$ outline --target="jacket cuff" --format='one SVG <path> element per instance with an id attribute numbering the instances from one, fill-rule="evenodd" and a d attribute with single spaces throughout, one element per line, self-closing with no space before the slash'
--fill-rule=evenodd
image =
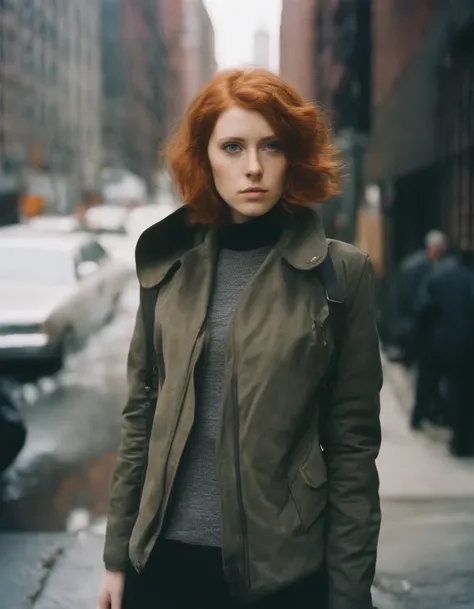
<path id="1" fill-rule="evenodd" d="M 128 547 L 125 552 L 115 551 L 111 552 L 106 548 L 104 552 L 103 559 L 104 564 L 106 570 L 111 571 L 118 571 L 123 572 L 129 569 L 131 563 L 128 554 Z"/>
<path id="2" fill-rule="evenodd" d="M 125 572 L 130 564 L 129 561 L 124 562 L 122 563 L 118 562 L 114 562 L 104 561 L 104 566 L 107 571 Z"/>

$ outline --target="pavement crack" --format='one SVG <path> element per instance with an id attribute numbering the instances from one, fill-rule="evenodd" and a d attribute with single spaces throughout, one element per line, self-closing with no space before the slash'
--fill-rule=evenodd
<path id="1" fill-rule="evenodd" d="M 38 586 L 37 590 L 28 596 L 27 599 L 31 604 L 32 608 L 41 596 L 47 584 L 58 561 L 64 553 L 64 548 L 57 548 L 51 555 L 40 560 L 38 565 L 43 573 Z"/>

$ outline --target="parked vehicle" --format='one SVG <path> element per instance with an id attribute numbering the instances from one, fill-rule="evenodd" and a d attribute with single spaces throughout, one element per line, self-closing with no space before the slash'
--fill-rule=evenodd
<path id="1" fill-rule="evenodd" d="M 43 216 L 38 216 L 28 221 L 26 225 L 28 228 L 39 231 L 68 234 L 69 233 L 79 232 L 83 229 L 78 220 L 74 216 L 47 215 Z"/>
<path id="2" fill-rule="evenodd" d="M 121 293 L 130 277 L 130 272 L 126 265 L 110 257 L 102 246 L 92 236 L 82 233 L 63 235 L 46 232 L 37 232 L 26 228 L 2 232 L 0 245 L 0 372 L 25 380 L 31 380 L 54 373 L 63 366 L 67 354 L 83 341 L 97 328 L 112 318 Z"/>
<path id="3" fill-rule="evenodd" d="M 86 229 L 99 234 L 104 233 L 125 234 L 125 224 L 129 211 L 127 207 L 116 205 L 99 205 L 90 208 L 85 212 L 84 224 Z"/>

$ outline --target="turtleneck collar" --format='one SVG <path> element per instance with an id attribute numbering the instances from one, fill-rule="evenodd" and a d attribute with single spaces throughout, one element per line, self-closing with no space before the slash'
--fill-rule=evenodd
<path id="1" fill-rule="evenodd" d="M 218 228 L 218 243 L 220 248 L 235 250 L 247 250 L 256 249 L 260 247 L 276 245 L 281 235 L 283 228 L 283 222 L 282 222 L 284 211 L 280 205 L 275 205 L 272 209 L 265 214 L 242 223 L 234 223 Z"/>

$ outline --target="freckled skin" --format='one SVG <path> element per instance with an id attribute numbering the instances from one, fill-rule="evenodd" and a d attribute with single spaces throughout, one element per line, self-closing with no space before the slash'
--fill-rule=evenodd
<path id="1" fill-rule="evenodd" d="M 208 145 L 208 154 L 216 188 L 219 194 L 232 210 L 232 218 L 235 223 L 241 223 L 266 213 L 280 200 L 288 164 L 277 137 L 268 122 L 260 113 L 233 106 L 221 114 L 215 126 Z M 250 187 L 263 189 L 265 192 L 253 193 L 241 192 Z"/>

